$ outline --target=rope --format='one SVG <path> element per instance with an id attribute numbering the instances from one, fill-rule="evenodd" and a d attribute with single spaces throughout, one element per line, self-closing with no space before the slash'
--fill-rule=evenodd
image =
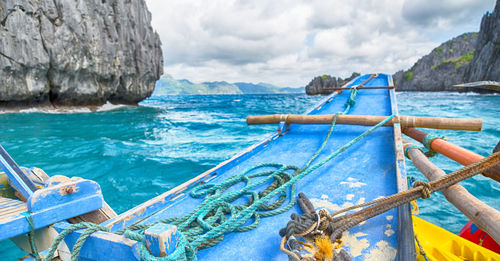
<path id="1" fill-rule="evenodd" d="M 439 139 L 447 139 L 443 136 L 440 136 L 431 134 L 427 134 L 424 138 L 422 142 L 424 146 L 424 147 L 428 149 L 428 151 L 424 153 L 427 157 L 433 157 L 438 154 L 436 151 L 432 150 L 431 145 L 434 140 Z"/>
<path id="2" fill-rule="evenodd" d="M 408 190 L 363 204 L 363 206 L 370 205 L 370 206 L 355 213 L 349 214 L 337 218 L 333 218 L 337 213 L 346 211 L 340 211 L 332 214 L 333 221 L 331 225 L 336 228 L 331 238 L 337 238 L 346 230 L 370 218 L 383 213 L 389 210 L 410 202 L 417 199 L 425 196 L 428 192 L 430 194 L 448 187 L 485 171 L 499 164 L 500 162 L 500 152 L 496 152 L 483 159 L 451 173 L 439 179 L 429 182 L 425 185 L 422 183 Z M 350 209 L 362 207 L 360 205 L 356 205 Z"/>
<path id="3" fill-rule="evenodd" d="M 248 231 L 257 227 L 260 222 L 260 218 L 277 215 L 286 212 L 295 204 L 296 186 L 297 181 L 303 178 L 355 144 L 375 130 L 391 120 L 395 115 L 388 117 L 332 153 L 313 165 L 312 164 L 319 156 L 326 145 L 333 131 L 338 115 L 347 113 L 352 106 L 353 102 L 348 102 L 345 112 L 335 114 L 327 134 L 320 147 L 311 157 L 302 168 L 289 165 L 274 163 L 265 163 L 252 166 L 239 174 L 228 178 L 219 184 L 203 184 L 196 187 L 189 193 L 193 197 L 205 197 L 204 201 L 190 213 L 181 217 L 163 219 L 154 223 L 133 225 L 116 233 L 143 243 L 140 252 L 142 260 L 196 260 L 197 250 L 213 246 L 221 241 L 226 233 Z M 165 257 L 153 257 L 146 248 L 146 244 L 143 234 L 146 229 L 158 223 L 169 223 L 177 226 L 179 237 L 178 245 L 173 253 Z M 72 226 L 62 232 L 56 239 L 52 245 L 49 253 L 51 258 L 57 246 L 66 235 L 78 229 L 86 229 L 73 248 L 72 255 L 76 259 L 83 244 L 88 236 L 97 231 L 110 231 L 106 228 L 92 223 L 79 223 Z M 234 205 L 230 203 L 245 196 L 249 196 L 246 204 Z M 227 192 L 231 187 L 239 183 L 245 183 L 244 187 L 238 190 Z M 358 91 L 353 87 L 349 99 L 354 100 Z M 258 187 L 270 183 L 267 188 L 260 192 L 253 191 Z M 286 204 L 288 189 L 291 197 Z M 246 226 L 242 226 L 252 219 L 253 223 Z M 274 203 L 268 202 L 277 197 Z M 376 75 L 372 75 L 364 84 Z M 316 223 L 312 228 L 313 232 L 316 227 Z M 251 181 L 258 178 L 256 182 Z"/>
<path id="4" fill-rule="evenodd" d="M 418 238 L 416 234 L 415 233 L 415 237 L 414 235 L 416 241 L 419 248 L 419 253 L 424 257 L 425 261 L 429 261 L 427 256 L 420 243 Z"/>
<path id="5" fill-rule="evenodd" d="M 414 182 L 413 186 L 414 188 L 418 188 L 421 187 L 422 197 L 424 199 L 426 199 L 430 197 L 431 193 L 431 188 L 430 183 L 418 180 Z"/>
<path id="6" fill-rule="evenodd" d="M 411 160 L 411 159 L 408 153 L 410 149 L 418 149 L 422 151 L 423 154 L 423 151 L 419 146 L 413 145 L 411 146 L 406 147 L 404 151 L 404 155 L 409 159 Z"/>
<path id="7" fill-rule="evenodd" d="M 389 210 L 411 202 L 419 198 L 428 198 L 430 194 L 448 187 L 483 172 L 500 164 L 500 151 L 474 163 L 464 167 L 445 176 L 437 180 L 429 182 L 416 181 L 413 188 L 402 192 L 348 208 L 342 210 L 331 214 L 329 218 L 329 223 L 326 227 L 326 230 L 322 225 L 324 233 L 330 230 L 331 234 L 330 238 L 340 239 L 342 233 L 348 229 L 366 220 L 379 215 Z M 314 228 L 318 226 L 317 221 L 307 223 L 310 227 L 307 229 L 299 228 L 305 232 L 292 234 L 295 236 L 309 237 Z M 363 207 L 368 205 L 370 206 L 357 212 L 338 217 L 334 217 L 349 210 Z M 290 222 L 288 223 L 286 234 L 282 229 L 279 234 L 285 239 L 290 236 L 288 232 Z M 292 219 L 294 218 L 292 213 Z"/>
<path id="8" fill-rule="evenodd" d="M 36 260 L 36 261 L 40 261 L 42 260 L 38 252 L 34 238 L 35 229 L 34 228 L 34 224 L 32 218 L 32 216 L 30 212 L 22 212 L 21 214 L 25 217 L 28 223 L 30 228 L 30 232 L 27 233 L 29 242 L 30 244 L 31 252 L 34 256 Z"/>

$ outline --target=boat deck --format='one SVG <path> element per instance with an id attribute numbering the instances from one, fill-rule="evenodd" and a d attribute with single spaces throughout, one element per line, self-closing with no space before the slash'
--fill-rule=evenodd
<path id="1" fill-rule="evenodd" d="M 405 189 L 406 183 L 400 181 L 404 178 L 404 162 L 398 167 L 396 156 L 397 143 L 393 127 L 381 127 L 323 166 L 297 182 L 297 192 L 303 192 L 310 198 L 316 209 L 326 208 L 330 212 L 392 194 Z M 178 217 L 188 213 L 202 202 L 204 198 L 194 198 L 188 195 L 190 188 L 200 182 L 219 183 L 232 176 L 240 173 L 254 165 L 264 163 L 281 163 L 302 167 L 320 146 L 329 129 L 329 125 L 308 125 L 292 124 L 287 132 L 272 135 L 264 141 L 201 175 L 191 181 L 138 206 L 105 223 L 115 231 L 135 223 L 147 224 L 170 217 Z M 287 225 L 291 213 L 302 213 L 296 204 L 292 209 L 283 214 L 262 219 L 258 227 L 248 232 L 239 232 L 227 234 L 222 242 L 216 246 L 198 251 L 198 259 L 203 260 L 288 260 L 287 256 L 279 251 L 280 238 L 278 231 Z M 390 259 L 395 258 L 398 247 L 398 210 L 392 210 L 384 214 L 369 220 L 347 231 L 343 236 L 344 246 L 355 260 L 364 260 L 372 256 L 384 255 Z M 356 104 L 348 113 L 355 115 L 368 115 L 389 116 L 398 111 L 395 107 L 394 89 L 360 89 L 356 98 Z M 366 126 L 336 125 L 330 140 L 316 162 L 322 159 L 370 128 Z M 307 114 L 331 114 L 344 111 L 350 91 L 346 90 L 342 94 L 329 96 Z M 379 75 L 364 86 L 392 86 L 392 78 L 387 75 Z M 369 74 L 356 79 L 349 86 L 358 85 L 367 79 Z M 230 188 L 227 192 L 241 188 L 243 183 Z M 239 199 L 235 203 L 243 203 L 248 199 Z"/>

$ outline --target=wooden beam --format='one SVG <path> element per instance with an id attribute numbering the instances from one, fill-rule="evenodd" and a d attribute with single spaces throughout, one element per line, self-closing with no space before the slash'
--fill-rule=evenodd
<path id="1" fill-rule="evenodd" d="M 463 187 L 460 185 L 456 184 L 440 191 L 445 195 L 446 199 L 456 207 L 476 225 L 491 236 L 497 243 L 500 243 L 500 211 L 497 210 L 485 204 L 471 194 Z M 447 175 L 446 173 L 433 164 L 418 148 L 410 148 L 408 151 L 408 156 L 415 166 L 431 181 L 439 179 Z M 414 145 L 406 140 L 404 143 L 405 149 Z"/>
<path id="2" fill-rule="evenodd" d="M 361 86 L 359 87 L 341 87 L 327 88 L 323 88 L 323 90 L 333 91 L 336 90 L 342 90 L 357 89 L 394 89 L 394 86 L 379 86 L 367 87 Z"/>
<path id="3" fill-rule="evenodd" d="M 482 119 L 466 119 L 452 118 L 430 117 L 398 116 L 402 128 L 419 127 L 425 128 L 459 130 L 480 131 L 482 127 Z M 273 115 L 249 116 L 245 119 L 248 125 L 263 124 L 274 124 L 282 122 L 288 123 L 307 124 L 331 124 L 335 115 L 308 115 L 286 114 L 275 114 Z M 338 115 L 336 124 L 358 125 L 371 126 L 375 125 L 388 117 L 388 116 L 349 115 L 348 115 Z M 393 119 L 383 126 L 392 126 L 398 119 Z"/>
<path id="4" fill-rule="evenodd" d="M 431 149 L 446 156 L 447 157 L 465 166 L 471 164 L 480 160 L 485 157 L 449 142 L 442 139 L 434 139 L 430 145 Z M 422 143 L 424 139 L 428 134 L 420 130 L 413 128 L 407 128 L 403 129 L 403 133 L 408 136 Z M 496 166 L 485 172 L 483 175 L 490 178 L 500 182 L 500 166 Z"/>

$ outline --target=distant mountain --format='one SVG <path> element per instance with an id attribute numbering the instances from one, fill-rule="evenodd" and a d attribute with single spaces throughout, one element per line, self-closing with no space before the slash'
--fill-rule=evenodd
<path id="1" fill-rule="evenodd" d="M 217 94 L 260 94 L 283 93 L 304 93 L 304 87 L 295 88 L 289 87 L 280 87 L 265 83 L 260 83 L 256 84 L 243 82 L 229 83 L 225 81 L 219 81 L 198 83 L 194 83 L 186 79 L 177 80 L 165 73 L 157 82 L 153 96 L 176 95 Z"/>

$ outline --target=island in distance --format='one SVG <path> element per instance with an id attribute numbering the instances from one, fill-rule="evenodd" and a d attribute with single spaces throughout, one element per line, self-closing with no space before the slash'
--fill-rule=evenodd
<path id="1" fill-rule="evenodd" d="M 253 83 L 239 82 L 231 83 L 224 81 L 205 82 L 199 83 L 194 83 L 186 79 L 176 80 L 171 75 L 165 74 L 156 82 L 156 85 L 153 96 L 178 95 L 203 95 L 236 94 L 262 94 L 285 93 L 304 93 L 304 87 L 299 87 L 295 88 L 291 87 L 281 87 L 266 83 L 259 83 L 255 84 Z"/>

